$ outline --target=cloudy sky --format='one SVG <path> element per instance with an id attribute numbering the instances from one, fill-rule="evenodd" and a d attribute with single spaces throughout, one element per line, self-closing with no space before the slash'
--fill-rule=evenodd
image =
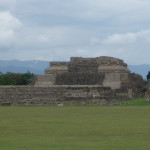
<path id="1" fill-rule="evenodd" d="M 0 59 L 7 60 L 11 59 L 26 60 L 59 60 L 57 61 L 68 60 L 72 56 L 92 57 L 105 56 L 111 56 L 120 58 L 129 64 L 150 64 L 150 0 L 0 0 Z"/>

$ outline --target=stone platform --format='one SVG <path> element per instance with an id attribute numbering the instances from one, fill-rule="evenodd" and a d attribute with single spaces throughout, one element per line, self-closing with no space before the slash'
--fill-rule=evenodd
<path id="1" fill-rule="evenodd" d="M 90 103 L 97 104 L 104 104 L 108 103 L 112 100 L 113 96 L 113 94 L 110 87 L 91 86 L 81 85 L 72 86 L 62 85 L 54 85 L 52 86 L 26 86 L 0 86 L 0 102 L 3 103 L 21 104 L 30 105 L 36 105 L 53 104 L 57 104 L 61 103 L 66 104 L 92 104 Z"/>

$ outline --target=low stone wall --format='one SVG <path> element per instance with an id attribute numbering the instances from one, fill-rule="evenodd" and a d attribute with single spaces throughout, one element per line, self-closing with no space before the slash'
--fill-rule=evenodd
<path id="1" fill-rule="evenodd" d="M 83 85 L 85 86 L 79 85 L 72 86 L 64 85 L 56 85 L 47 87 L 43 86 L 0 86 L 0 103 L 4 103 L 21 104 L 31 105 L 31 104 L 35 105 L 54 104 L 62 103 L 67 104 L 106 104 L 113 100 L 114 96 L 112 92 L 111 88 L 107 87 L 93 86 L 89 86 Z"/>
<path id="2" fill-rule="evenodd" d="M 49 86 L 55 84 L 55 76 L 57 75 L 51 74 L 47 75 L 47 74 L 43 75 L 36 75 L 35 79 L 36 81 L 35 82 L 35 86 L 42 86 L 40 85 L 45 86 Z"/>

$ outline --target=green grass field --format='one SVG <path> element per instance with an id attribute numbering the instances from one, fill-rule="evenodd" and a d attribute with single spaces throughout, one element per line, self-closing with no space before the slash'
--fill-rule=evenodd
<path id="1" fill-rule="evenodd" d="M 135 106 L 127 106 L 66 106 L 62 107 L 52 106 L 0 106 L 0 150 L 150 150 L 150 106 L 146 105 Z"/>

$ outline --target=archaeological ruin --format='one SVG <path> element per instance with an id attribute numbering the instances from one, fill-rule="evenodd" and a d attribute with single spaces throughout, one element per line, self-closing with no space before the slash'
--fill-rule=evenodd
<path id="1" fill-rule="evenodd" d="M 0 86 L 0 99 L 1 103 L 5 102 L 9 103 L 18 104 L 37 104 L 41 105 L 48 104 L 56 104 L 60 103 L 67 104 L 108 104 L 112 102 L 139 96 L 143 95 L 144 82 L 143 78 L 139 75 L 134 73 L 131 73 L 127 66 L 123 61 L 123 60 L 111 57 L 101 56 L 102 57 L 91 58 L 71 57 L 69 62 L 50 62 L 50 66 L 45 70 L 45 75 L 37 75 L 35 81 L 35 85 L 21 86 Z"/>
<path id="2" fill-rule="evenodd" d="M 149 79 L 147 84 L 147 88 L 145 93 L 145 97 L 144 98 L 146 102 L 150 102 L 150 79 Z"/>

